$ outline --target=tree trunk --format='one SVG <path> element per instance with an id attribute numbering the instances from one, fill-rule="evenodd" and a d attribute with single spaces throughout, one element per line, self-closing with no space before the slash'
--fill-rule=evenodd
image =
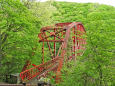
<path id="1" fill-rule="evenodd" d="M 102 72 L 101 65 L 98 66 L 99 72 L 99 81 L 100 79 L 99 83 L 100 81 L 100 86 L 104 86 L 102 84 L 102 79 L 103 77 Z"/>

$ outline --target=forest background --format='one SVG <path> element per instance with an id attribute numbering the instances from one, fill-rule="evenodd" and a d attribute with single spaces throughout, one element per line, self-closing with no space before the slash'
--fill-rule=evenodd
<path id="1" fill-rule="evenodd" d="M 52 25 L 56 23 L 65 22 L 82 22 L 86 30 L 87 34 L 87 49 L 82 57 L 78 57 L 76 62 L 77 66 L 73 66 L 75 65 L 73 63 L 69 63 L 70 67 L 68 69 L 68 65 L 64 65 L 64 67 L 62 71 L 62 76 L 63 82 L 57 85 L 64 86 L 114 86 L 115 84 L 115 57 L 115 45 L 114 47 L 115 41 L 115 7 L 111 6 L 103 5 L 101 5 L 97 3 L 84 3 L 86 4 L 81 3 L 59 2 L 54 1 L 50 0 L 46 2 L 35 2 L 35 0 L 0 0 L 0 75 L 10 74 L 15 73 L 20 73 L 25 63 L 25 61 L 29 60 L 33 63 L 37 65 L 41 63 L 41 56 L 42 58 L 41 49 L 41 43 L 38 43 L 38 39 L 39 40 L 37 36 L 40 31 L 40 28 L 44 26 Z M 48 61 L 50 58 L 49 52 L 45 52 L 45 61 Z M 46 46 L 45 50 L 47 51 L 48 49 Z"/>

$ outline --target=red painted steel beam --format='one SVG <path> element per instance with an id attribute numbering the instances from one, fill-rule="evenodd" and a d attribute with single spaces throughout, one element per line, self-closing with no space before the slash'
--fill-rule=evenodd
<path id="1" fill-rule="evenodd" d="M 63 42 L 63 40 L 39 40 L 39 42 L 44 42 L 42 41 L 47 42 Z"/>
<path id="2" fill-rule="evenodd" d="M 56 32 L 55 35 L 61 32 L 66 30 L 66 28 L 65 28 L 61 29 L 61 30 Z M 37 36 L 42 38 L 42 36 L 44 35 L 42 33 L 44 32 L 41 33 Z M 49 36 L 43 38 L 44 39 L 46 39 L 52 36 L 53 35 L 49 35 Z"/>
<path id="3" fill-rule="evenodd" d="M 66 51 L 64 50 L 67 48 L 67 44 L 70 34 L 70 29 L 73 28 L 78 25 L 82 25 L 83 24 L 79 22 L 75 23 L 77 22 L 74 22 L 65 27 L 66 31 L 66 32 L 63 44 L 62 45 L 62 49 L 61 56 L 62 58 L 59 62 L 59 64 L 56 75 L 56 80 L 57 84 L 59 81 L 59 77 L 61 73 L 62 65 L 63 65 L 64 57 Z"/>
<path id="4" fill-rule="evenodd" d="M 43 31 L 49 30 L 60 29 L 64 29 L 61 27 L 44 27 L 39 31 L 41 32 L 45 32 Z"/>
<path id="5" fill-rule="evenodd" d="M 49 43 L 48 40 L 47 43 L 49 50 L 51 54 L 51 58 L 53 58 L 53 54 Z M 46 37 L 46 33 L 44 32 L 45 37 Z M 45 39 L 47 40 L 49 39 Z"/>
<path id="6" fill-rule="evenodd" d="M 41 29 L 41 33 L 37 36 L 40 38 L 39 42 L 43 42 L 42 53 L 43 55 L 42 60 L 42 64 L 39 65 L 27 70 L 20 73 L 20 78 L 21 76 L 22 80 L 30 80 L 35 77 L 38 76 L 39 76 L 39 78 L 43 77 L 44 75 L 44 77 L 49 73 L 47 72 L 54 71 L 55 69 L 56 73 L 56 82 L 59 82 L 60 77 L 61 73 L 61 71 L 63 64 L 66 52 L 66 51 L 68 40 L 68 38 L 69 40 L 71 29 L 74 34 L 74 36 L 72 36 L 73 42 L 72 48 L 73 48 L 72 52 L 74 52 L 70 57 L 71 59 L 74 55 L 75 57 L 75 51 L 79 49 L 83 49 L 83 50 L 86 48 L 82 47 L 82 44 L 86 44 L 86 40 L 79 37 L 86 33 L 80 33 L 80 34 L 77 32 L 76 31 L 86 32 L 82 24 L 83 23 L 77 22 L 70 23 L 72 22 L 69 23 L 59 23 L 54 25 L 57 27 L 53 27 L 47 26 L 49 27 L 44 27 Z M 50 53 L 51 51 L 50 43 L 53 43 L 54 45 L 53 49 L 54 49 L 54 57 L 56 58 L 53 58 L 47 62 L 44 63 L 44 41 L 45 43 L 46 41 L 49 48 Z M 56 51 L 56 42 L 59 42 L 60 44 L 57 54 Z M 46 33 L 51 34 L 47 36 L 47 35 L 43 33 Z M 57 37 L 58 39 L 58 40 L 56 39 Z M 56 52 L 57 55 L 55 55 Z M 80 53 L 76 54 L 79 55 L 79 54 Z"/>
<path id="7" fill-rule="evenodd" d="M 56 41 L 56 35 L 54 35 L 54 58 L 56 55 L 56 44 L 55 39 Z M 56 29 L 54 27 L 54 33 L 56 33 Z"/>

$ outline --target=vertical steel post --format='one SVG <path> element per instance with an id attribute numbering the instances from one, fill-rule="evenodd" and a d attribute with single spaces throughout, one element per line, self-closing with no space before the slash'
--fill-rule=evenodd
<path id="1" fill-rule="evenodd" d="M 74 27 L 74 37 L 75 35 L 74 42 L 74 61 L 76 57 L 75 56 L 76 44 L 76 32 L 75 34 L 76 27 Z"/>
<path id="2" fill-rule="evenodd" d="M 43 40 L 42 51 L 42 63 L 44 63 L 44 42 Z"/>
<path id="3" fill-rule="evenodd" d="M 54 41 L 54 57 L 55 59 L 56 53 L 56 42 Z M 54 33 L 56 33 L 56 29 L 54 27 Z M 56 40 L 56 36 L 54 34 L 54 39 L 55 40 Z"/>
<path id="4" fill-rule="evenodd" d="M 78 29 L 76 24 L 74 28 L 75 28 L 74 34 L 75 36 L 75 50 L 76 52 L 77 50 L 77 40 L 78 42 L 77 37 L 77 29 Z M 76 55 L 77 55 L 75 51 L 75 55 L 74 54 L 75 59 L 74 59 L 76 62 Z"/>

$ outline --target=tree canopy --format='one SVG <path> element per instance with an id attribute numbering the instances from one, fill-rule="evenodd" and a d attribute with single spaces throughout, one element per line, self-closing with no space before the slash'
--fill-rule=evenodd
<path id="1" fill-rule="evenodd" d="M 9 74 L 14 73 L 21 72 L 26 60 L 31 60 L 31 62 L 37 65 L 41 63 L 41 45 L 38 41 L 38 33 L 40 32 L 40 28 L 44 26 L 62 22 L 82 22 L 85 27 L 87 35 L 87 44 L 86 49 L 82 57 L 78 56 L 76 58 L 76 66 L 74 61 L 67 64 L 64 64 L 64 66 L 62 72 L 62 82 L 56 85 L 63 86 L 114 86 L 115 84 L 114 80 L 115 78 L 115 74 L 114 76 L 115 70 L 115 62 L 114 64 L 115 58 L 114 59 L 115 53 L 115 45 L 114 47 L 115 39 L 115 7 L 105 5 L 101 5 L 97 3 L 81 3 L 59 2 L 53 2 L 49 0 L 50 1 L 44 2 L 36 2 L 33 0 L 0 0 L 0 75 L 5 74 Z M 45 52 L 45 61 L 47 61 L 50 57 L 49 52 Z M 48 50 L 47 46 L 44 50 Z"/>

